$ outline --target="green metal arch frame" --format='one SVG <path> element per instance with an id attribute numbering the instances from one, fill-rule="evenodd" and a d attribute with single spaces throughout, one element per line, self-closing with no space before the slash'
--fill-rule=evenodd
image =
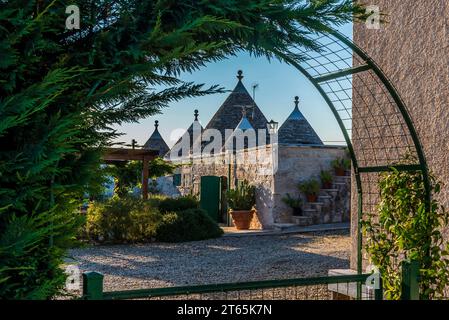
<path id="1" fill-rule="evenodd" d="M 362 251 L 363 241 L 362 237 L 361 224 L 363 216 L 363 186 L 361 178 L 361 170 L 367 169 L 363 172 L 377 172 L 388 171 L 393 167 L 401 171 L 420 171 L 423 177 L 423 181 L 426 193 L 426 207 L 429 211 L 431 202 L 431 190 L 429 172 L 424 152 L 419 138 L 410 116 L 404 103 L 395 87 L 377 64 L 360 48 L 350 40 L 336 30 L 329 30 L 328 34 L 336 38 L 349 49 L 360 57 L 365 62 L 368 67 L 358 67 L 358 72 L 362 72 L 371 69 L 392 97 L 406 125 L 413 142 L 416 153 L 420 164 L 416 166 L 388 166 L 375 168 L 361 168 L 358 163 L 357 155 L 348 132 L 337 110 L 336 106 L 320 84 L 316 77 L 312 76 L 304 67 L 281 52 L 276 52 L 276 54 L 298 70 L 312 83 L 326 102 L 331 110 L 344 136 L 351 158 L 353 166 L 356 184 L 358 204 L 357 223 L 357 249 L 358 253 L 357 260 L 357 272 L 362 275 Z M 348 75 L 351 71 L 343 70 L 336 73 L 335 76 L 341 76 Z M 326 79 L 329 77 L 321 77 L 321 79 Z"/>

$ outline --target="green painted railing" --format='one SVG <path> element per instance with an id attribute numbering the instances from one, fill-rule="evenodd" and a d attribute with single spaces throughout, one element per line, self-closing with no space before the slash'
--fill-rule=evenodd
<path id="1" fill-rule="evenodd" d="M 327 285 L 342 285 L 348 292 L 349 297 L 350 288 L 365 284 L 370 274 L 344 275 L 306 278 L 262 281 L 214 284 L 190 286 L 143 289 L 119 291 L 103 292 L 103 275 L 96 272 L 87 272 L 83 274 L 83 294 L 82 299 L 91 300 L 106 300 L 129 299 L 170 297 L 217 293 L 221 294 L 233 292 L 250 291 L 255 291 L 269 289 L 292 289 L 297 290 L 312 287 Z M 382 288 L 364 294 L 364 299 L 374 299 L 383 300 Z M 335 292 L 327 288 L 321 288 L 322 291 L 339 293 L 344 295 L 344 292 Z M 307 296 L 304 298 L 308 299 L 311 297 Z M 298 291 L 294 293 L 298 296 Z M 301 294 L 308 291 L 302 291 Z M 312 299 L 315 296 L 311 295 Z M 359 295 L 359 298 L 363 297 Z"/>
<path id="2" fill-rule="evenodd" d="M 419 300 L 420 298 L 419 282 L 420 278 L 420 266 L 418 261 L 403 261 L 401 266 L 402 270 L 401 287 L 402 296 L 401 297 L 402 300 Z"/>
<path id="3" fill-rule="evenodd" d="M 323 292 L 336 294 L 337 298 L 343 297 L 356 299 L 383 300 L 383 296 L 382 279 L 378 279 L 380 283 L 378 288 L 368 290 L 366 286 L 367 281 L 371 274 L 342 275 L 304 278 L 260 281 L 233 283 L 227 283 L 203 285 L 144 289 L 117 291 L 104 292 L 103 287 L 104 276 L 100 273 L 96 272 L 85 272 L 83 275 L 83 293 L 81 298 L 87 300 L 112 300 L 127 299 L 175 297 L 199 294 L 201 295 L 214 293 L 223 294 L 234 292 L 250 291 L 255 292 L 267 289 L 285 289 L 293 290 L 304 289 L 298 295 L 298 291 L 293 293 L 296 299 L 323 298 Z M 401 270 L 402 274 L 401 281 L 402 300 L 420 300 L 420 265 L 418 261 L 403 261 L 401 265 Z M 321 296 L 317 295 L 303 296 L 307 292 L 306 288 L 318 287 L 318 286 L 328 285 L 328 287 L 319 289 Z M 361 287 L 364 287 L 365 292 L 361 292 Z M 261 298 L 256 293 L 256 299 Z M 337 285 L 342 285 L 339 290 Z"/>

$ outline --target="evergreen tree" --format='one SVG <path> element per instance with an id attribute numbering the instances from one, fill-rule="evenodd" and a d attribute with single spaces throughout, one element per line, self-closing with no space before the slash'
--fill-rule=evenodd
<path id="1" fill-rule="evenodd" d="M 226 0 L 216 1 L 194 0 L 116 0 L 76 0 L 81 14 L 80 29 L 69 30 L 65 29 L 67 1 L 59 0 L 0 0 L 0 297 L 12 299 L 47 299 L 61 291 L 65 277 L 61 266 L 65 250 L 71 245 L 80 221 L 77 213 L 84 194 L 98 189 L 102 181 L 98 177 L 102 151 L 118 134 L 111 129 L 112 125 L 135 121 L 153 115 L 176 100 L 220 92 L 221 88 L 214 86 L 207 88 L 200 84 L 182 82 L 178 77 L 181 72 L 192 72 L 208 63 L 245 51 L 257 56 L 282 59 L 283 54 L 297 61 L 301 59 L 298 49 L 302 47 L 317 49 L 317 44 L 308 38 L 309 33 L 326 31 L 330 26 L 345 23 L 363 15 L 362 8 L 347 0 Z"/>

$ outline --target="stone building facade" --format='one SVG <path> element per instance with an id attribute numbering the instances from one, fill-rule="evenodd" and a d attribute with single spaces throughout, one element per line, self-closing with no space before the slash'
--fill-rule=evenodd
<path id="1" fill-rule="evenodd" d="M 368 53 L 391 80 L 404 100 L 423 146 L 427 161 L 430 169 L 444 184 L 439 196 L 442 204 L 448 207 L 449 201 L 449 132 L 449 1 L 445 0 L 370 0 L 364 2 L 370 5 L 378 6 L 381 12 L 386 14 L 387 23 L 381 25 L 379 30 L 369 29 L 363 24 L 354 24 L 354 42 Z M 352 229 L 353 239 L 351 267 L 355 268 L 357 255 L 356 248 L 356 219 L 353 219 Z M 353 209 L 353 216 L 357 215 L 357 210 Z"/>
<path id="2" fill-rule="evenodd" d="M 293 215 L 292 210 L 281 200 L 287 193 L 294 197 L 301 197 L 297 187 L 299 183 L 312 178 L 319 180 L 321 170 L 331 170 L 331 161 L 337 158 L 345 157 L 345 151 L 344 147 L 322 146 L 294 146 L 281 144 L 277 146 L 278 158 L 277 170 L 273 173 L 272 169 L 274 164 L 271 145 L 264 147 L 239 151 L 232 157 L 239 157 L 239 161 L 225 161 L 229 154 L 223 153 L 208 157 L 192 158 L 191 163 L 184 165 L 180 168 L 182 179 L 180 190 L 185 194 L 199 194 L 201 176 L 221 176 L 230 179 L 232 188 L 235 180 L 247 180 L 256 186 L 256 207 L 258 211 L 257 221 L 253 222 L 253 228 L 261 228 L 268 229 L 273 227 L 277 224 L 316 224 L 349 221 L 350 215 L 349 197 L 350 193 L 350 177 L 334 177 L 334 184 L 332 189 L 326 190 L 321 190 L 317 203 L 309 204 L 304 199 L 303 216 L 298 222 Z M 263 159 L 259 161 L 252 161 L 252 159 Z"/>

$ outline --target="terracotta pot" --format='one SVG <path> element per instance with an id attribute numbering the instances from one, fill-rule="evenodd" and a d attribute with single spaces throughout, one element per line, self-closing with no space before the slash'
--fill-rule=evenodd
<path id="1" fill-rule="evenodd" d="M 311 203 L 313 203 L 317 202 L 318 196 L 314 194 L 308 194 L 307 196 L 306 194 L 307 201 Z"/>
<path id="2" fill-rule="evenodd" d="M 345 176 L 346 174 L 346 170 L 343 168 L 334 168 L 335 174 L 337 176 Z"/>
<path id="3" fill-rule="evenodd" d="M 250 228 L 250 224 L 253 217 L 254 211 L 255 210 L 243 210 L 237 211 L 231 210 L 230 212 L 232 219 L 233 223 L 237 230 L 247 230 Z"/>
<path id="4" fill-rule="evenodd" d="M 322 188 L 325 189 L 332 189 L 332 182 L 323 182 L 322 184 Z"/>

